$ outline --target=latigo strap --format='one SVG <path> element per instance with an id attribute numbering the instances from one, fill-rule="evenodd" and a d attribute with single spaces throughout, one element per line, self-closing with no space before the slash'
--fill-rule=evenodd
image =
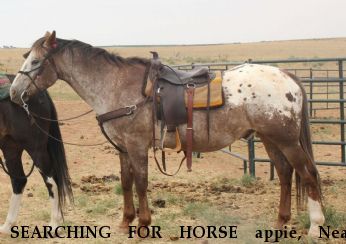
<path id="1" fill-rule="evenodd" d="M 193 132 L 193 102 L 195 86 L 188 86 L 187 92 L 188 96 L 188 100 L 187 109 L 188 117 L 186 133 L 186 154 L 187 164 L 187 168 L 189 172 L 191 171 L 192 163 L 192 152 Z"/>

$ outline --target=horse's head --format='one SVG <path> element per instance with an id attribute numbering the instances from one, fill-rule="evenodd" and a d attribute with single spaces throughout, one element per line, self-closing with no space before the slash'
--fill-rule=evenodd
<path id="1" fill-rule="evenodd" d="M 55 31 L 52 33 L 47 32 L 45 36 L 39 39 L 34 43 L 29 52 L 24 55 L 25 61 L 15 78 L 10 89 L 11 100 L 16 103 L 21 104 L 26 101 L 32 96 L 40 91 L 44 90 L 53 85 L 57 81 L 58 77 L 56 68 L 55 63 L 52 56 L 57 52 L 58 48 Z"/>

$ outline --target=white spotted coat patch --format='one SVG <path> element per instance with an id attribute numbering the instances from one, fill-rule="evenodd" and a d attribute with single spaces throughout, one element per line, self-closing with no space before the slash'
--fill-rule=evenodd
<path id="1" fill-rule="evenodd" d="M 264 115 L 269 118 L 271 118 L 276 114 L 290 118 L 299 114 L 302 108 L 302 99 L 303 95 L 301 89 L 295 81 L 278 68 L 266 65 L 250 64 L 244 64 L 227 71 L 226 70 L 223 76 L 223 89 L 226 99 L 226 103 L 232 107 L 245 106 L 247 111 L 252 115 Z"/>

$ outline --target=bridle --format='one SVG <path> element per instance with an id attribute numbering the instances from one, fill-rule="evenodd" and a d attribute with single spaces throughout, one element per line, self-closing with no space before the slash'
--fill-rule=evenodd
<path id="1" fill-rule="evenodd" d="M 32 83 L 39 92 L 43 91 L 37 86 L 36 81 L 37 77 L 41 75 L 43 73 L 44 69 L 44 67 L 41 62 L 45 62 L 46 60 L 46 58 L 45 58 L 40 62 L 40 66 L 37 67 L 31 70 L 27 71 L 18 71 L 18 74 L 21 74 L 26 76 L 30 79 L 31 83 L 26 87 L 23 93 L 25 93 L 28 88 Z M 38 71 L 32 78 L 30 75 L 32 72 L 37 71 L 38 69 Z M 23 94 L 22 95 L 23 97 Z"/>
<path id="2" fill-rule="evenodd" d="M 52 65 L 55 72 L 58 73 L 56 65 L 53 59 L 52 60 L 53 55 L 66 48 L 66 46 L 70 45 L 70 43 L 66 43 L 61 45 L 56 44 L 56 47 L 54 47 L 48 50 L 48 49 L 41 44 L 42 48 L 47 51 L 42 60 L 39 61 L 39 66 L 35 68 L 28 71 L 21 71 L 23 70 L 18 71 L 18 74 L 20 74 L 24 75 L 29 78 L 30 82 L 21 95 L 22 98 L 25 93 L 26 93 L 28 88 L 32 85 L 40 92 L 44 91 L 38 87 L 37 83 L 37 79 L 43 72 L 46 66 L 45 64 L 47 60 L 51 65 Z M 32 75 L 29 75 L 35 71 L 39 71 L 33 76 L 30 76 Z"/>

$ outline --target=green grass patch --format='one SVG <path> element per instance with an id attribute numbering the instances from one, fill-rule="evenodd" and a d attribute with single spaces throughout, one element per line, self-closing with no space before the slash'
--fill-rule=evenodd
<path id="1" fill-rule="evenodd" d="M 306 229 L 310 227 L 310 223 L 309 214 L 307 212 L 304 212 L 300 213 L 297 217 L 298 225 L 302 228 Z"/>
<path id="2" fill-rule="evenodd" d="M 346 226 L 346 214 L 343 212 L 338 212 L 332 207 L 327 207 L 324 209 L 325 221 L 325 226 L 331 226 L 331 228 L 337 228 Z"/>
<path id="3" fill-rule="evenodd" d="M 75 202 L 77 203 L 78 207 L 86 207 L 88 202 L 88 197 L 85 195 L 81 195 L 77 197 Z"/>
<path id="4" fill-rule="evenodd" d="M 248 174 L 244 174 L 241 179 L 240 182 L 242 186 L 247 187 L 251 187 L 255 185 L 256 181 L 256 179 L 250 175 Z"/>
<path id="5" fill-rule="evenodd" d="M 50 220 L 50 212 L 46 211 L 47 210 L 43 210 L 41 211 L 36 213 L 35 215 L 35 219 L 46 222 L 49 222 Z"/>
<path id="6" fill-rule="evenodd" d="M 95 215 L 101 215 L 105 214 L 110 210 L 115 207 L 115 203 L 114 199 L 110 198 L 112 199 L 101 199 L 97 200 L 95 204 L 93 204 L 90 208 L 86 209 L 86 212 Z"/>
<path id="7" fill-rule="evenodd" d="M 164 229 L 164 235 L 173 236 L 177 236 L 177 233 L 179 233 L 179 224 L 173 224 L 171 223 L 175 223 L 179 217 L 182 217 L 179 214 L 175 213 L 165 212 L 165 213 L 156 218 L 155 217 L 154 224 L 156 226 L 160 226 L 163 231 Z"/>
<path id="8" fill-rule="evenodd" d="M 183 210 L 183 214 L 186 215 L 190 216 L 194 219 L 198 219 L 205 223 L 209 225 L 235 225 L 240 223 L 240 219 L 237 217 L 229 215 L 220 210 L 217 209 L 209 204 L 205 203 L 199 203 L 195 202 L 197 203 L 191 203 L 187 204 L 185 208 Z"/>
<path id="9" fill-rule="evenodd" d="M 117 183 L 115 186 L 114 191 L 116 195 L 123 195 L 123 191 L 121 183 Z"/>

